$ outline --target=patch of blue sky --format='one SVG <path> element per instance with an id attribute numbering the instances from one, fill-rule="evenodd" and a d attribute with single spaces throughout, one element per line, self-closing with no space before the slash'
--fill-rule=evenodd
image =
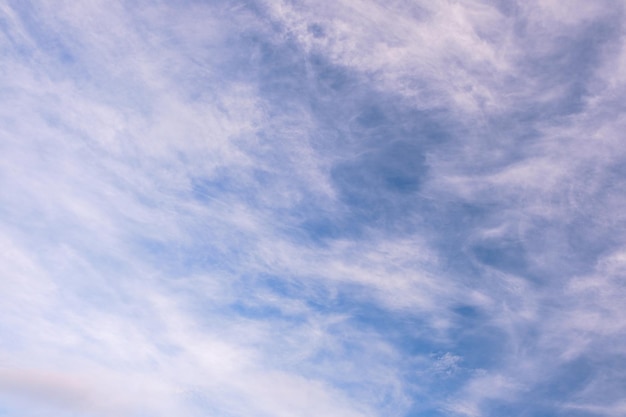
<path id="1" fill-rule="evenodd" d="M 9 2 L 11 8 L 29 36 L 33 43 L 27 46 L 22 39 L 14 39 L 10 30 L 7 26 L 9 24 L 6 14 L 2 20 L 2 25 L 5 35 L 11 40 L 15 50 L 21 52 L 25 58 L 35 59 L 36 60 L 42 51 L 52 59 L 47 63 L 58 63 L 64 67 L 64 70 L 68 70 L 68 65 L 74 62 L 74 58 L 72 52 L 72 47 L 67 44 L 78 41 L 62 37 L 50 30 L 45 19 L 41 17 L 37 5 L 30 2 Z"/>

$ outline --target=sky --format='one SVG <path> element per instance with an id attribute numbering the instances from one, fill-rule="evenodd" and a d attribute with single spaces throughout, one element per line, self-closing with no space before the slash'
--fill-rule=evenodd
<path id="1" fill-rule="evenodd" d="M 0 0 L 0 417 L 624 417 L 626 410 L 626 5 L 622 0 L 88 0 Z"/>

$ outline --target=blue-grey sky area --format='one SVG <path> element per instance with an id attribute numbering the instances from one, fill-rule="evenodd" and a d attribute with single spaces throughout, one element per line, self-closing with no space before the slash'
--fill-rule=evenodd
<path id="1" fill-rule="evenodd" d="M 0 0 L 0 416 L 7 417 L 596 417 L 624 417 L 626 413 L 626 5 L 623 0 L 331 0 L 88 0 Z"/>

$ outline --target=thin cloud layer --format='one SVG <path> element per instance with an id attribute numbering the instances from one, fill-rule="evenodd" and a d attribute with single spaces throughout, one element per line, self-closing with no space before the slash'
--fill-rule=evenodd
<path id="1" fill-rule="evenodd" d="M 6 2 L 0 5 L 0 97 L 0 415 L 97 416 L 405 416 L 622 416 L 626 322 L 622 317 L 625 262 L 624 132 L 624 3 L 617 1 L 444 2 L 352 0 L 217 2 Z"/>

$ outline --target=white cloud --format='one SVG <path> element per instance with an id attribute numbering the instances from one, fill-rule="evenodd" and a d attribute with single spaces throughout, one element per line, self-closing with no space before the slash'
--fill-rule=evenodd
<path id="1" fill-rule="evenodd" d="M 321 54 L 335 64 L 359 71 L 378 85 L 381 91 L 407 97 L 412 106 L 425 109 L 452 104 L 461 111 L 476 115 L 486 108 L 499 107 L 499 98 L 489 82 L 494 78 L 499 79 L 509 67 L 508 19 L 495 8 L 482 2 L 448 3 L 409 2 L 381 3 L 369 1 L 340 1 L 330 6 L 312 2 L 266 2 L 271 16 L 284 26 L 284 36 L 295 38 L 308 52 Z"/>

